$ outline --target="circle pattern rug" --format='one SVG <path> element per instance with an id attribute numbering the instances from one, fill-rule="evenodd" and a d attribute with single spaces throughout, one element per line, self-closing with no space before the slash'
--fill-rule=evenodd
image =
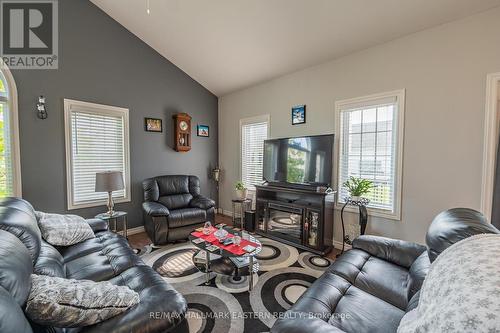
<path id="1" fill-rule="evenodd" d="M 192 260 L 193 256 L 197 249 L 193 244 L 187 242 L 159 247 L 145 247 L 140 252 L 141 258 L 184 296 L 188 303 L 188 311 L 186 315 L 191 333 L 198 333 L 230 333 L 253 333 L 268 332 L 276 320 L 277 316 L 290 308 L 316 279 L 331 265 L 331 260 L 264 237 L 257 236 L 263 246 L 262 250 L 256 257 L 260 267 L 259 272 L 253 275 L 253 290 L 248 293 L 249 277 L 233 277 L 210 273 L 208 286 L 205 274 L 197 270 Z"/>

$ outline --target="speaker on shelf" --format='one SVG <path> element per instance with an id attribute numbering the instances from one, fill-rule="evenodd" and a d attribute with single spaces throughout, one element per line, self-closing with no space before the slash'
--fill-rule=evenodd
<path id="1" fill-rule="evenodd" d="M 244 218 L 245 224 L 245 230 L 251 232 L 255 232 L 256 226 L 256 216 L 255 211 L 246 211 L 245 214 L 245 220 Z"/>

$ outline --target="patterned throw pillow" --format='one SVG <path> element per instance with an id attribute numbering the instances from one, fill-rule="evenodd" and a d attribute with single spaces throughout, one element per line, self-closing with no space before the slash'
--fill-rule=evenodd
<path id="1" fill-rule="evenodd" d="M 32 286 L 25 311 L 30 319 L 39 324 L 54 327 L 78 327 L 92 325 L 113 317 L 125 311 L 129 308 L 139 303 L 139 294 L 125 286 L 117 286 L 107 282 L 95 282 L 87 280 L 75 280 L 32 274 Z"/>
<path id="2" fill-rule="evenodd" d="M 95 236 L 89 224 L 82 217 L 75 215 L 68 215 L 52 214 L 40 212 L 36 212 L 39 227 L 41 231 L 43 239 L 52 245 L 59 246 L 67 246 L 76 244 L 91 238 L 94 238 Z"/>

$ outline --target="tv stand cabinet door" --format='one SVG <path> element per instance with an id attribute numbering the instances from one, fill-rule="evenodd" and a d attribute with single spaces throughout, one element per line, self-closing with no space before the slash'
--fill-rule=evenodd
<path id="1" fill-rule="evenodd" d="M 316 249 L 322 249 L 323 245 L 322 238 L 323 240 L 323 234 L 322 230 L 323 226 L 323 218 L 321 209 L 313 209 L 309 208 L 305 210 L 304 236 L 303 240 L 303 244 L 308 247 Z"/>
<path id="2" fill-rule="evenodd" d="M 268 202 L 265 200 L 261 200 L 257 199 L 256 204 L 256 230 L 262 232 L 267 232 L 268 216 L 269 215 Z"/>

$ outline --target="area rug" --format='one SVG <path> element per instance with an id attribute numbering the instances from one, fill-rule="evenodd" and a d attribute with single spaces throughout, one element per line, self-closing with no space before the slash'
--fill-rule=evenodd
<path id="1" fill-rule="evenodd" d="M 141 250 L 141 258 L 164 278 L 169 283 L 182 293 L 188 302 L 188 312 L 186 316 L 190 327 L 190 332 L 217 333 L 241 333 L 268 332 L 280 314 L 289 309 L 302 294 L 331 264 L 331 260 L 306 251 L 302 251 L 295 248 L 264 237 L 257 237 L 263 245 L 262 250 L 257 256 L 260 267 L 259 272 L 254 275 L 254 289 L 248 293 L 248 276 L 237 279 L 216 274 L 211 275 L 210 285 L 205 285 L 205 275 L 197 270 L 192 261 L 192 256 L 198 249 L 189 242 L 181 243 L 158 248 L 147 247 Z"/>

